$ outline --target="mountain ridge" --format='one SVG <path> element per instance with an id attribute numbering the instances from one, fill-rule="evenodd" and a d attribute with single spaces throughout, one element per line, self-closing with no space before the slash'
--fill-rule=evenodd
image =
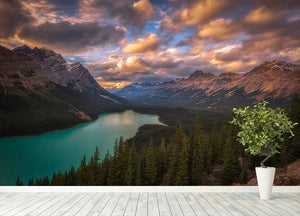
<path id="1" fill-rule="evenodd" d="M 64 58 L 59 54 L 49 49 L 43 47 L 39 48 L 36 47 L 32 49 L 26 45 L 13 49 L 14 52 L 28 56 L 36 62 L 42 66 L 43 72 L 49 80 L 53 82 L 62 86 L 67 87 L 88 95 L 116 103 L 128 103 L 125 99 L 121 98 L 110 93 L 99 85 L 86 68 L 78 62 L 74 63 L 70 63 L 66 62 Z"/>
<path id="2" fill-rule="evenodd" d="M 138 88 L 134 89 L 133 85 L 130 90 L 135 92 L 134 96 L 127 98 L 137 102 L 141 102 L 147 104 L 164 104 L 173 103 L 182 105 L 206 107 L 211 106 L 241 106 L 250 105 L 264 99 L 268 100 L 274 105 L 285 106 L 295 93 L 300 93 L 300 65 L 296 65 L 282 61 L 274 61 L 270 62 L 265 62 L 255 67 L 248 72 L 243 74 L 239 73 L 223 73 L 218 76 L 211 73 L 205 73 L 199 70 L 192 73 L 189 77 L 162 83 L 148 87 L 146 91 L 138 93 Z M 129 87 L 125 87 L 115 94 L 125 97 L 128 95 L 125 90 Z"/>

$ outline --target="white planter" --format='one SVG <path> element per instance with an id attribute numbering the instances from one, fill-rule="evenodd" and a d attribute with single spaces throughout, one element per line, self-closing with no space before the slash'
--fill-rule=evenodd
<path id="1" fill-rule="evenodd" d="M 275 167 L 265 167 L 267 168 L 259 167 L 255 167 L 258 184 L 260 196 L 261 199 L 269 199 L 271 198 L 272 188 L 274 180 L 275 174 Z"/>

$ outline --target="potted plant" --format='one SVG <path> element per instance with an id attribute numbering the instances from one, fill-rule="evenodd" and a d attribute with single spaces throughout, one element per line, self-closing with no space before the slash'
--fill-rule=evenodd
<path id="1" fill-rule="evenodd" d="M 237 135 L 238 141 L 245 147 L 245 151 L 253 155 L 263 156 L 266 158 L 261 161 L 261 167 L 255 167 L 258 184 L 260 196 L 261 199 L 270 199 L 275 175 L 275 167 L 267 167 L 263 164 L 270 158 L 279 152 L 285 134 L 289 134 L 294 137 L 292 130 L 297 123 L 292 123 L 284 112 L 284 110 L 279 108 L 273 109 L 265 107 L 269 103 L 265 101 L 262 101 L 253 106 L 254 108 L 245 107 L 244 109 L 240 108 L 238 109 L 234 108 L 232 112 L 236 115 L 230 123 L 239 126 L 240 129 Z"/>

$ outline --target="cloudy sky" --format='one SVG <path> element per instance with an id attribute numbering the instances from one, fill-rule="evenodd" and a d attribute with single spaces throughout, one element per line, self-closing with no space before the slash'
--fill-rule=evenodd
<path id="1" fill-rule="evenodd" d="M 284 60 L 293 63 L 300 64 L 300 0 L 294 0 L 164 0 L 17 0 L 0 0 L 0 44 L 10 48 L 26 44 L 32 47 L 47 47 L 63 55 L 67 61 L 72 62 L 81 61 L 104 87 L 119 87 L 134 81 L 163 81 L 186 76 L 198 69 L 217 74 L 224 72 L 246 72 L 255 66 L 265 61 Z"/>

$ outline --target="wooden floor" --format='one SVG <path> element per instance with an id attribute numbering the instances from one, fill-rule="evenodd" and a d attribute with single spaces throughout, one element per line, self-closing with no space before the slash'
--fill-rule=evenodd
<path id="1" fill-rule="evenodd" d="M 37 192 L 22 192 L 18 193 L 0 192 L 0 215 L 36 215 L 40 216 L 45 215 L 94 215 L 113 216 L 120 215 L 124 216 L 129 215 L 150 216 L 154 215 L 165 216 L 179 216 L 183 215 L 187 216 L 204 215 L 249 215 L 258 216 L 271 215 L 269 216 L 281 215 L 285 216 L 290 215 L 300 216 L 300 192 L 277 193 L 273 193 L 271 200 L 264 201 L 259 199 L 259 194 L 255 192 L 186 192 L 182 193 L 178 192 L 135 192 L 131 193 L 121 192 L 64 192 L 45 192 L 41 193 Z"/>

